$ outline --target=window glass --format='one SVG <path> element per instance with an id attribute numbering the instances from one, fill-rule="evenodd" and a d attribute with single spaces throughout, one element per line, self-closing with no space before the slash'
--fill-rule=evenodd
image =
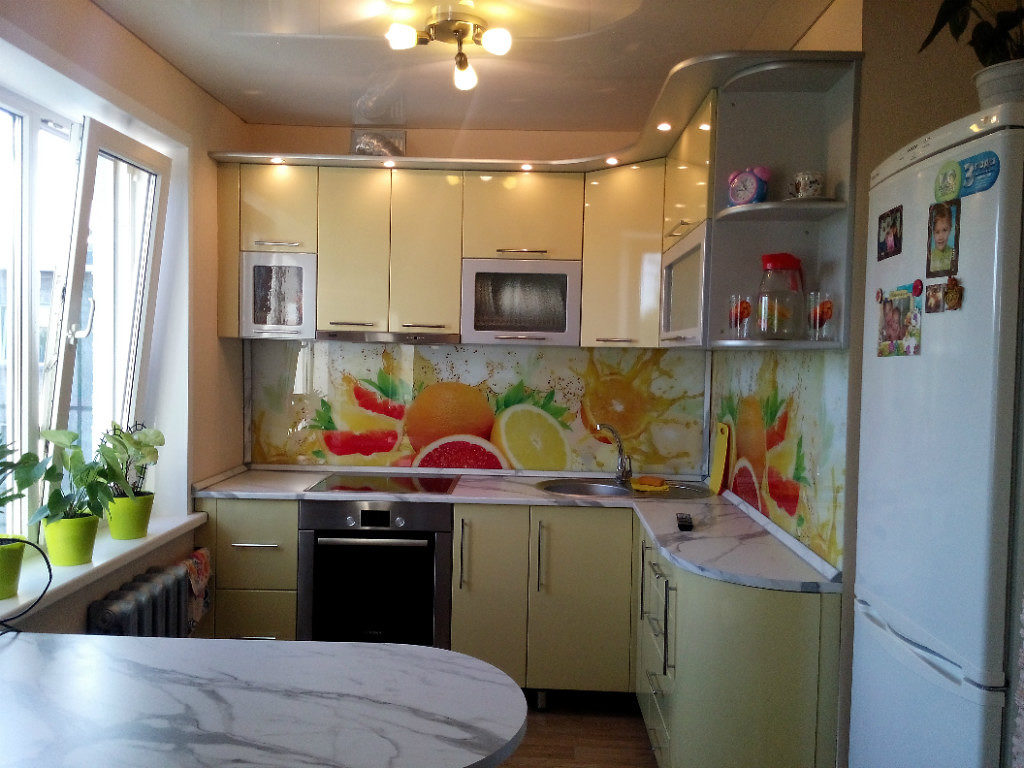
<path id="1" fill-rule="evenodd" d="M 10 401 L 13 388 L 9 379 L 12 373 L 10 364 L 11 336 L 9 278 L 20 241 L 20 197 L 22 171 L 20 118 L 9 112 L 0 109 L 0 369 L 0 410 L 0 442 L 8 442 L 12 435 L 8 420 L 14 409 Z M 6 510 L 0 507 L 0 531 L 7 531 Z"/>

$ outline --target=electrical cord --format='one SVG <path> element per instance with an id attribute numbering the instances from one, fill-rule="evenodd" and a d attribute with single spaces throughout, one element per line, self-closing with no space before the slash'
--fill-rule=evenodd
<path id="1" fill-rule="evenodd" d="M 35 599 L 32 603 L 18 613 L 5 619 L 0 620 L 0 636 L 4 635 L 11 632 L 20 632 L 21 630 L 9 623 L 22 617 L 29 613 L 41 600 L 48 590 L 52 583 L 53 574 L 50 562 L 44 550 L 37 544 L 28 540 L 8 537 L 0 537 L 0 545 L 10 544 L 18 542 L 26 544 L 38 550 L 42 557 L 47 569 L 48 575 L 47 582 L 42 591 Z"/>

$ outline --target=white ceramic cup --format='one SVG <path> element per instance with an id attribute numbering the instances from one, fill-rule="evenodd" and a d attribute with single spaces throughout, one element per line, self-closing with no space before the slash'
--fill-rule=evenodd
<path id="1" fill-rule="evenodd" d="M 790 196 L 798 198 L 813 197 L 819 197 L 823 195 L 824 191 L 824 176 L 821 172 L 807 171 L 800 171 L 795 174 L 792 181 L 789 186 Z"/>

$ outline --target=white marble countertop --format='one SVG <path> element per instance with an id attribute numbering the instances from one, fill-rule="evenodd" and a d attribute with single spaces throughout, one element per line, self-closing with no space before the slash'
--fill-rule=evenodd
<path id="1" fill-rule="evenodd" d="M 0 766 L 32 768 L 199 768 L 232 765 L 296 768 L 303 766 L 343 766 L 347 768 L 458 768 L 498 766 L 514 752 L 525 733 L 527 706 L 521 689 L 499 669 L 466 655 L 428 647 L 378 644 L 187 639 L 15 633 L 0 637 L 0 687 L 18 706 L 5 708 L 0 721 Z"/>
<path id="2" fill-rule="evenodd" d="M 392 494 L 373 492 L 373 499 L 433 501 L 460 503 L 632 507 L 666 556 L 679 567 L 709 577 L 746 586 L 802 592 L 842 592 L 840 577 L 827 563 L 817 562 L 815 556 L 795 542 L 791 545 L 771 532 L 771 523 L 755 519 L 720 496 L 688 500 L 667 500 L 626 497 L 574 497 L 545 492 L 536 486 L 545 476 L 464 474 L 450 494 Z M 307 488 L 330 473 L 325 471 L 255 469 L 244 471 L 195 491 L 194 495 L 201 498 L 346 499 L 369 498 L 366 492 L 306 492 Z M 678 531 L 675 514 L 680 511 L 690 512 L 695 524 L 694 531 Z"/>

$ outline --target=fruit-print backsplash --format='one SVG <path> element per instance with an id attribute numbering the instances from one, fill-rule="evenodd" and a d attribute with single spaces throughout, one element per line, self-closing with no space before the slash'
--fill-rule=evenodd
<path id="1" fill-rule="evenodd" d="M 606 432 L 597 432 L 595 424 L 605 422 L 619 430 L 636 472 L 696 477 L 704 474 L 706 357 L 703 351 L 526 347 L 276 342 L 251 342 L 251 461 L 255 464 L 279 464 L 413 467 L 426 469 L 463 468 L 510 470 L 614 472 L 617 454 Z"/>
<path id="2" fill-rule="evenodd" d="M 717 421 L 729 423 L 733 435 L 728 486 L 735 494 L 838 569 L 842 569 L 848 357 L 846 353 L 729 351 L 714 353 L 712 380 L 712 413 Z"/>

